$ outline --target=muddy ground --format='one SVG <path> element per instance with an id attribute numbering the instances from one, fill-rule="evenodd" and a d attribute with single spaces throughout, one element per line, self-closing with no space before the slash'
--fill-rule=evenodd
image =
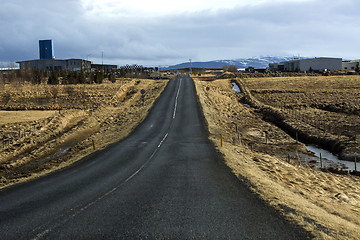
<path id="1" fill-rule="evenodd" d="M 14 111 L 27 109 L 26 113 L 32 113 L 32 110 L 53 110 L 53 114 L 48 117 L 39 116 L 38 120 L 28 121 L 21 121 L 21 119 L 0 123 L 0 138 L 3 142 L 0 146 L 0 184 L 1 188 L 41 176 L 70 165 L 87 155 L 105 147 L 128 136 L 133 130 L 145 117 L 157 98 L 166 86 L 168 80 L 118 79 L 116 83 L 107 82 L 97 85 L 43 85 L 21 84 L 13 85 L 9 84 L 1 85 L 0 104 L 0 109 Z M 142 88 L 146 91 L 143 103 L 140 91 Z M 37 111 L 33 111 L 34 115 L 39 115 Z"/>
<path id="2" fill-rule="evenodd" d="M 294 221 L 313 233 L 319 239 L 358 239 L 360 235 L 360 178 L 356 176 L 335 174 L 330 172 L 324 172 L 300 160 L 308 153 L 303 143 L 297 141 L 286 132 L 273 123 L 278 117 L 282 117 L 281 111 L 264 105 L 265 99 L 251 97 L 236 93 L 232 88 L 231 82 L 237 79 L 223 79 L 211 81 L 204 81 L 195 79 L 197 90 L 208 125 L 211 139 L 219 150 L 224 155 L 226 162 L 239 179 L 248 184 L 250 188 L 272 206 L 284 214 L 289 220 Z M 250 96 L 255 84 L 260 87 L 269 87 L 265 82 L 259 83 L 254 79 L 239 79 L 239 84 L 244 83 Z M 248 107 L 243 104 L 244 100 L 259 107 Z M 293 154 L 289 161 L 287 156 L 289 152 Z M 277 107 L 276 103 L 268 101 L 272 106 Z M 274 119 L 267 119 L 263 116 L 269 116 Z M 221 147 L 221 136 L 223 136 L 223 144 Z"/>

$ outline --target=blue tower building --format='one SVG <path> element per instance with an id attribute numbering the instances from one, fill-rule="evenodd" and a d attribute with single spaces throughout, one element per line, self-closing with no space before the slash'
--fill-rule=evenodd
<path id="1" fill-rule="evenodd" d="M 39 45 L 40 59 L 52 59 L 53 55 L 52 40 L 39 40 Z"/>

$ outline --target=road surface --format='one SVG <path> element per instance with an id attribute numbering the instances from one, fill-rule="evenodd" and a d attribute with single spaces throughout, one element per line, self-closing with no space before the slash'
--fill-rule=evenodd
<path id="1" fill-rule="evenodd" d="M 126 139 L 88 157 L 76 165 L 51 175 L 0 192 L 0 239 L 288 239 L 305 239 L 311 237 L 308 233 L 284 220 L 280 215 L 261 201 L 252 193 L 229 170 L 208 139 L 208 133 L 197 101 L 194 84 L 191 78 L 182 74 L 170 82 L 145 121 Z"/>

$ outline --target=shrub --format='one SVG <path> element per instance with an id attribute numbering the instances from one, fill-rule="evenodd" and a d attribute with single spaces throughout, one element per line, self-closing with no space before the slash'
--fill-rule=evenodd
<path id="1" fill-rule="evenodd" d="M 104 75 L 103 71 L 100 71 L 96 70 L 95 75 L 94 81 L 95 83 L 100 84 L 103 82 Z"/>
<path id="2" fill-rule="evenodd" d="M 32 74 L 32 83 L 35 84 L 41 84 L 42 75 L 40 71 L 38 70 L 34 70 Z"/>
<path id="3" fill-rule="evenodd" d="M 54 71 L 53 70 L 50 74 L 49 78 L 48 79 L 48 84 L 55 85 L 59 83 L 58 77 L 56 72 Z"/>
<path id="4" fill-rule="evenodd" d="M 237 67 L 235 65 L 232 65 L 228 66 L 223 66 L 223 70 L 226 72 L 230 72 L 237 73 Z"/>

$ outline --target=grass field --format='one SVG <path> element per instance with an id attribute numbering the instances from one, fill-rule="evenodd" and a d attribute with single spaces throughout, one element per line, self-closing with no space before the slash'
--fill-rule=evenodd
<path id="1" fill-rule="evenodd" d="M 71 109 L 75 108 L 80 109 L 89 109 L 96 108 L 106 101 L 109 101 L 122 85 L 124 85 L 131 81 L 131 79 L 121 79 L 115 83 L 107 82 L 100 84 L 89 84 L 67 85 L 54 85 L 40 84 L 36 85 L 27 83 L 21 84 L 0 84 L 0 109 L 5 110 L 48 110 Z"/>
<path id="2" fill-rule="evenodd" d="M 34 121 L 46 118 L 48 118 L 55 114 L 55 111 L 0 111 L 0 125 L 11 123 L 22 122 Z"/>
<path id="3" fill-rule="evenodd" d="M 296 108 L 307 107 L 319 108 L 322 109 L 327 108 L 334 111 L 340 112 L 360 114 L 359 108 L 360 106 L 360 98 L 358 97 L 360 93 L 360 75 L 354 76 L 330 76 L 326 77 L 322 76 L 314 77 L 271 78 L 250 78 L 244 80 L 249 89 L 250 89 L 256 98 L 265 103 L 273 106 L 280 107 Z"/>

